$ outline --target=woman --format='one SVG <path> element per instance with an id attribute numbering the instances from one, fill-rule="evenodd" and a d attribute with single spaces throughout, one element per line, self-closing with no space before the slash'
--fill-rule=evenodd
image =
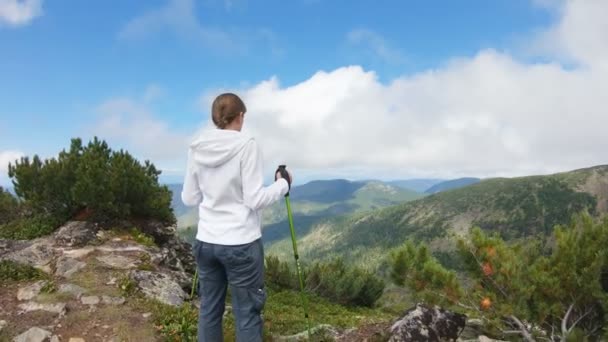
<path id="1" fill-rule="evenodd" d="M 182 201 L 189 206 L 199 205 L 199 220 L 196 241 L 193 248 L 199 271 L 201 306 L 199 314 L 198 335 L 199 342 L 214 342 L 223 341 L 222 324 L 227 288 L 230 284 L 234 316 L 235 314 L 237 341 L 262 341 L 263 324 L 261 314 L 266 298 L 264 287 L 264 256 L 261 238 L 261 219 L 260 210 L 278 200 L 289 191 L 291 179 L 285 180 L 277 173 L 273 184 L 265 188 L 263 184 L 262 155 L 255 140 L 241 132 L 246 108 L 242 100 L 235 94 L 228 93 L 217 96 L 212 105 L 212 119 L 217 128 L 204 133 L 190 145 L 187 168 L 182 194 Z"/>

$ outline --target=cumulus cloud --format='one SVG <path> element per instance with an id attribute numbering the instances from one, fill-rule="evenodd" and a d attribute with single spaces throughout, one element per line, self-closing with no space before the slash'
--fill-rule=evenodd
<path id="1" fill-rule="evenodd" d="M 0 26 L 5 25 L 15 27 L 27 25 L 29 23 L 38 16 L 42 15 L 43 11 L 42 8 L 43 0 L 0 0 Z"/>
<path id="2" fill-rule="evenodd" d="M 0 185 L 9 183 L 8 172 L 8 167 L 9 163 L 13 163 L 17 160 L 24 156 L 24 153 L 14 150 L 8 150 L 4 151 L 0 151 Z"/>
<path id="3" fill-rule="evenodd" d="M 579 64 L 575 67 L 565 67 L 559 62 L 529 64 L 501 51 L 484 50 L 471 57 L 452 59 L 439 68 L 397 78 L 386 84 L 379 81 L 375 73 L 356 66 L 343 67 L 329 72 L 320 71 L 305 81 L 291 86 L 282 86 L 277 76 L 240 91 L 248 106 L 247 127 L 261 141 L 268 163 L 286 162 L 297 168 L 312 170 L 342 170 L 346 173 L 359 172 L 363 174 L 375 170 L 385 175 L 432 176 L 475 175 L 479 176 L 516 175 L 553 172 L 606 163 L 608 117 L 605 106 L 606 92 L 608 88 L 608 41 L 602 38 L 608 36 L 608 26 L 600 13 L 608 13 L 608 2 L 600 0 L 564 2 L 559 21 L 535 40 L 564 53 Z M 205 109 L 209 108 L 209 97 L 206 93 Z"/>
<path id="4" fill-rule="evenodd" d="M 351 45 L 361 47 L 372 52 L 376 56 L 386 62 L 397 64 L 404 62 L 406 59 L 400 50 L 392 46 L 387 41 L 383 36 L 369 29 L 357 29 L 350 31 L 347 35 L 347 40 Z"/>
<path id="5" fill-rule="evenodd" d="M 174 129 L 161 119 L 159 119 L 146 103 L 130 98 L 116 98 L 105 101 L 95 109 L 100 118 L 90 129 L 91 133 L 109 142 L 114 148 L 123 147 L 140 159 L 151 160 L 161 170 L 171 173 L 179 173 L 183 168 L 183 162 L 193 132 L 185 132 Z"/>
<path id="6" fill-rule="evenodd" d="M 608 12 L 608 1 L 602 0 L 589 0 L 581 1 L 569 0 L 559 1 L 555 0 L 552 4 L 562 4 L 558 9 L 561 16 L 559 23 L 541 33 L 532 43 L 532 49 L 542 53 L 547 53 L 570 62 L 576 63 L 584 67 L 608 69 L 608 44 L 606 39 L 608 32 L 608 20 L 605 19 Z"/>

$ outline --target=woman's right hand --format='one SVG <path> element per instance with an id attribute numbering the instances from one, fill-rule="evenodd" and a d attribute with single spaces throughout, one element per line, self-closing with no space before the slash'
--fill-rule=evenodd
<path id="1" fill-rule="evenodd" d="M 287 171 L 289 179 L 286 179 L 287 183 L 288 181 L 288 183 L 290 187 L 293 182 L 293 177 L 290 171 L 286 169 L 285 170 Z M 277 171 L 275 175 L 275 181 L 279 179 L 283 178 L 283 177 L 280 172 Z"/>

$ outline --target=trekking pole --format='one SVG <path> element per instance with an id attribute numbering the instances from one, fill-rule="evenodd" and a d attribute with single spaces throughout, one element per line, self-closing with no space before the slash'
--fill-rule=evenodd
<path id="1" fill-rule="evenodd" d="M 304 313 L 307 324 L 308 339 L 310 342 L 311 336 L 311 330 L 310 321 L 308 313 L 308 305 L 305 294 L 304 282 L 302 274 L 301 266 L 299 260 L 299 256 L 297 248 L 296 236 L 293 221 L 292 211 L 291 210 L 289 192 L 285 196 L 285 200 L 292 241 L 297 273 L 298 275 L 301 292 L 302 302 L 304 310 Z M 289 184 L 291 184 L 291 180 L 287 171 L 285 165 L 279 165 L 278 171 L 284 179 L 288 181 Z"/>
<path id="2" fill-rule="evenodd" d="M 193 299 L 196 287 L 198 284 L 198 265 L 197 267 L 193 278 L 193 282 L 190 296 L 190 300 L 192 300 Z M 198 292 L 197 290 L 196 292 Z"/>

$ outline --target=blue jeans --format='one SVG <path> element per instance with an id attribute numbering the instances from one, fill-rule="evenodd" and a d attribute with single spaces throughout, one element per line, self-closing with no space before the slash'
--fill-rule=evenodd
<path id="1" fill-rule="evenodd" d="M 264 254 L 262 241 L 260 239 L 248 244 L 235 246 L 219 245 L 196 241 L 193 248 L 199 273 L 201 303 L 199 315 L 198 332 L 198 342 L 219 342 L 223 341 L 222 323 L 225 305 L 227 286 L 230 285 L 233 312 L 236 320 L 236 336 L 238 342 L 254 342 L 262 341 L 263 333 L 263 321 L 261 315 L 266 299 L 266 295 L 264 287 Z"/>

